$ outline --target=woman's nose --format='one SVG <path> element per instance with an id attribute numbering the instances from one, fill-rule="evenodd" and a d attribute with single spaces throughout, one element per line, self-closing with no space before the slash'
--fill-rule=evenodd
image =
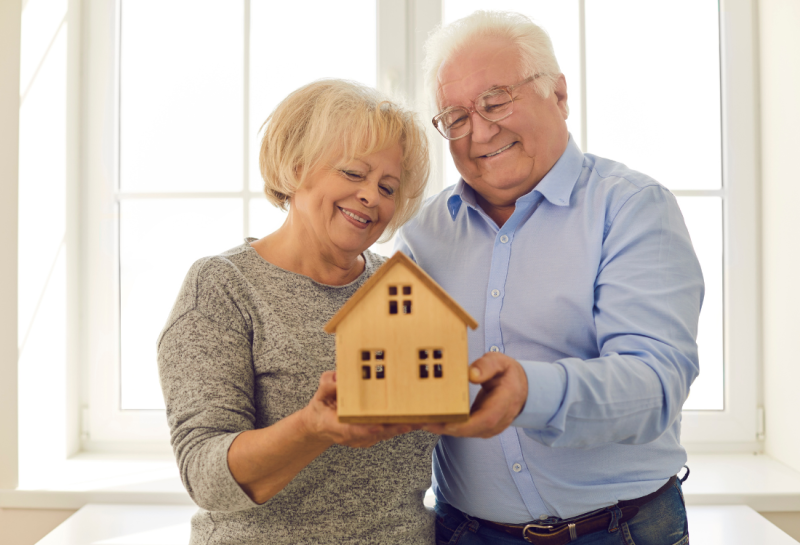
<path id="1" fill-rule="evenodd" d="M 379 195 L 378 186 L 366 180 L 359 189 L 357 196 L 360 201 L 366 206 L 374 206 L 377 202 Z"/>

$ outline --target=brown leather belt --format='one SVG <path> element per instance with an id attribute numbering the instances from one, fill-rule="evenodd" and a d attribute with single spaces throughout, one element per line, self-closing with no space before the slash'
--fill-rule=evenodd
<path id="1" fill-rule="evenodd" d="M 605 510 L 554 524 L 537 523 L 521 524 L 503 524 L 472 517 L 471 518 L 488 527 L 517 537 L 521 537 L 535 545 L 565 545 L 581 536 L 602 530 L 607 530 L 612 520 L 613 515 L 610 507 Z M 616 505 L 623 514 L 618 520 L 619 523 L 625 522 L 633 518 L 642 506 L 659 496 L 673 486 L 677 478 L 673 476 L 663 486 L 653 493 L 636 499 L 619 501 Z"/>

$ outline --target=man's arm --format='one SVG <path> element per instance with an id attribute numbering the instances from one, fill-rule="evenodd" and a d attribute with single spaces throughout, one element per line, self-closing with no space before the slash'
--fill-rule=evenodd
<path id="1" fill-rule="evenodd" d="M 518 361 L 495 354 L 487 354 L 475 361 L 471 367 L 481 369 L 478 378 L 471 369 L 471 381 L 483 384 L 480 406 L 476 400 L 470 420 L 461 425 L 429 426 L 430 431 L 462 436 L 488 437 L 503 431 L 512 413 L 513 425 L 523 427 L 530 437 L 547 445 L 581 447 L 613 442 L 626 444 L 645 443 L 654 440 L 672 426 L 699 371 L 695 339 L 703 290 L 702 275 L 678 206 L 673 196 L 661 187 L 651 186 L 635 194 L 609 222 L 603 241 L 602 259 L 595 283 L 595 318 L 599 357 L 591 359 L 566 358 L 553 362 Z M 525 398 L 519 398 L 523 374 L 526 379 Z"/>

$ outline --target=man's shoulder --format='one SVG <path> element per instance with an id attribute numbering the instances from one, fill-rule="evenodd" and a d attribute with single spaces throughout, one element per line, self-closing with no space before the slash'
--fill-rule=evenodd
<path id="1" fill-rule="evenodd" d="M 427 198 L 424 202 L 418 214 L 413 219 L 408 222 L 404 228 L 426 223 L 439 221 L 442 219 L 451 219 L 448 207 L 448 201 L 453 194 L 454 184 Z"/>
<path id="2" fill-rule="evenodd" d="M 591 172 L 591 178 L 597 183 L 601 183 L 610 187 L 615 185 L 630 186 L 633 188 L 641 189 L 652 186 L 665 187 L 649 175 L 633 169 L 621 162 L 587 153 L 584 155 L 585 159 L 584 167 L 588 167 Z"/>

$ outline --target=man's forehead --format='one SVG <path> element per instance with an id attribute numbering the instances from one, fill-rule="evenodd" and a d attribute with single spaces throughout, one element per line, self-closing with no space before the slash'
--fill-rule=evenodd
<path id="1" fill-rule="evenodd" d="M 437 73 L 437 100 L 442 106 L 453 100 L 464 100 L 463 93 L 468 96 L 467 100 L 471 100 L 479 93 L 493 86 L 511 85 L 519 74 L 519 53 L 515 46 L 506 40 L 494 39 L 479 40 L 456 52 L 442 62 Z"/>

